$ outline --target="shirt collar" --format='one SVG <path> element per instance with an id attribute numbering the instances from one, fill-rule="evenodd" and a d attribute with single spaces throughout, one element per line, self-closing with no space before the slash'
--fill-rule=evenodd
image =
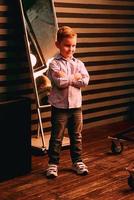
<path id="1" fill-rule="evenodd" d="M 57 54 L 55 58 L 58 60 L 62 59 L 63 60 L 68 61 L 72 60 L 75 61 L 75 59 L 72 55 L 72 58 L 67 59 L 65 58 L 60 54 L 58 54 L 58 56 Z"/>

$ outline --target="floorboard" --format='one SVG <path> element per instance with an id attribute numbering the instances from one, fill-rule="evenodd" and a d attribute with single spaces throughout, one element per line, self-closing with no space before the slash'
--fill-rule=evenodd
<path id="1" fill-rule="evenodd" d="M 132 141 L 125 141 L 123 145 L 124 149 L 122 153 L 118 155 L 113 155 L 111 151 L 111 141 L 107 139 L 108 135 L 113 136 L 122 130 L 124 130 L 132 125 L 132 123 L 124 122 L 113 124 L 105 126 L 92 128 L 88 130 L 83 133 L 83 159 L 89 169 L 89 175 L 85 176 L 79 176 L 74 173 L 71 169 L 71 162 L 69 153 L 69 149 L 62 150 L 61 154 L 61 158 L 59 168 L 59 175 L 56 179 L 50 180 L 45 177 L 45 169 L 47 168 L 47 164 L 48 160 L 47 155 L 43 156 L 32 156 L 32 169 L 30 173 L 10 180 L 4 181 L 0 183 L 0 200 L 111 200 L 115 199 L 120 200 L 134 200 L 134 193 L 127 183 L 128 177 L 128 173 L 125 169 L 128 165 L 132 163 L 134 159 L 133 157 L 134 153 L 134 145 Z"/>

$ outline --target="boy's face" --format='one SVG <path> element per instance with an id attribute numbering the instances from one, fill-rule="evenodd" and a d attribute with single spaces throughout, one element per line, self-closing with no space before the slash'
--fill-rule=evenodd
<path id="1" fill-rule="evenodd" d="M 73 55 L 75 51 L 76 47 L 77 37 L 75 36 L 73 37 L 64 38 L 61 42 L 56 42 L 56 47 L 60 50 L 60 54 L 65 58 L 71 58 Z"/>

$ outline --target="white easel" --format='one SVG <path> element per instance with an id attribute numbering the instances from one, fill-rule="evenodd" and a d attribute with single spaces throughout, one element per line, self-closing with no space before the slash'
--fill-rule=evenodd
<path id="1" fill-rule="evenodd" d="M 31 51 L 29 43 L 28 34 L 28 29 L 25 18 L 23 8 L 22 2 L 23 1 L 19 0 L 21 11 L 22 16 L 24 24 L 25 36 L 26 43 L 28 54 L 28 58 L 30 66 L 31 75 L 33 86 L 34 92 L 35 94 L 36 108 L 37 106 L 38 121 L 37 135 L 36 139 L 39 140 L 41 139 L 41 143 L 43 143 L 41 145 L 37 145 L 37 147 L 39 147 L 41 149 L 42 153 L 46 153 L 46 151 L 47 149 L 44 135 L 43 126 L 41 114 L 41 108 L 47 107 L 51 105 L 40 105 L 40 102 L 37 88 L 36 79 L 39 76 L 43 74 L 47 71 L 48 68 L 43 64 L 43 62 L 41 59 L 42 63 L 42 67 L 44 65 L 44 69 L 43 69 L 39 71 L 35 72 L 33 67 L 32 64 L 31 58 L 30 55 Z M 38 141 L 37 143 L 39 143 Z M 30 32 L 29 33 L 30 35 Z"/>
<path id="2" fill-rule="evenodd" d="M 19 0 L 21 9 L 22 16 L 24 24 L 25 34 L 26 44 L 28 53 L 28 57 L 30 65 L 31 76 L 33 84 L 33 88 L 34 90 L 36 103 L 38 118 L 38 122 L 37 133 L 36 137 L 33 137 L 32 140 L 32 147 L 36 148 L 40 150 L 41 154 L 46 154 L 48 147 L 49 135 L 44 135 L 43 126 L 42 118 L 41 113 L 41 109 L 46 107 L 50 107 L 50 105 L 49 104 L 45 105 L 40 105 L 40 101 L 37 88 L 36 79 L 39 76 L 45 74 L 48 69 L 48 62 L 46 65 L 46 63 L 44 64 L 44 62 L 39 52 L 38 53 L 38 48 L 36 43 L 33 37 L 31 31 L 30 33 L 30 29 L 27 24 L 26 21 L 23 8 L 22 1 L 23 0 Z M 30 48 L 28 34 L 29 34 L 36 49 L 39 56 L 40 60 L 42 64 L 41 68 L 43 68 L 42 70 L 36 71 L 35 71 L 33 66 L 32 65 L 31 57 L 30 56 L 31 50 Z M 61 146 L 68 146 L 69 144 L 69 139 L 66 137 L 64 137 L 63 141 L 63 145 Z M 54 10 L 54 4 L 52 0 L 52 5 Z M 43 67 L 44 65 L 44 68 Z"/>

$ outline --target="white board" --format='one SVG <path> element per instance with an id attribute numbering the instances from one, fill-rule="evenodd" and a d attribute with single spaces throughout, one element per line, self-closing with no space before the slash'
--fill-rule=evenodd
<path id="1" fill-rule="evenodd" d="M 55 11 L 54 4 L 53 0 L 33 0 L 29 1 L 32 3 L 28 6 L 24 4 L 28 4 L 29 3 L 25 0 L 23 0 L 24 8 L 27 8 L 27 9 L 25 12 L 27 16 L 26 20 L 27 19 L 28 19 L 31 26 L 30 29 L 32 29 L 31 32 L 33 32 L 36 38 L 36 42 L 38 43 L 40 49 L 46 63 L 47 63 L 48 59 L 52 58 L 53 57 L 57 54 L 58 50 L 55 46 L 56 34 L 58 28 Z"/>

